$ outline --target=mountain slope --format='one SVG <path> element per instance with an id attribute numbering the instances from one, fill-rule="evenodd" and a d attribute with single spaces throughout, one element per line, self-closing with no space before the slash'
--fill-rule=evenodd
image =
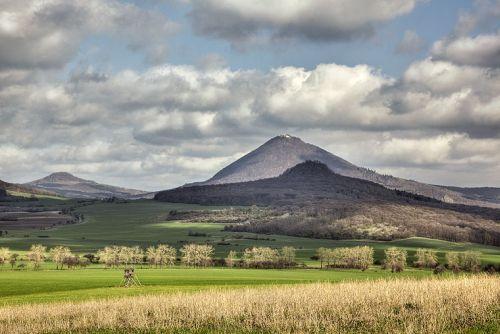
<path id="1" fill-rule="evenodd" d="M 325 164 L 318 162 L 306 161 L 291 168 L 278 177 L 245 182 L 184 187 L 159 192 L 154 198 L 159 201 L 211 205 L 261 205 L 276 213 L 268 217 L 249 218 L 246 222 L 229 228 L 234 231 L 240 231 L 335 239 L 344 238 L 374 238 L 384 240 L 414 236 L 430 237 L 452 241 L 468 241 L 496 245 L 500 245 L 500 210 L 491 208 L 452 204 L 441 202 L 434 199 L 398 190 L 392 190 L 370 181 L 343 176 L 332 172 Z"/>
<path id="2" fill-rule="evenodd" d="M 33 187 L 29 186 L 11 183 L 5 182 L 0 179 L 0 198 L 4 198 L 10 196 L 28 197 L 31 196 L 56 196 L 56 194 L 52 192 L 40 189 L 37 189 Z"/>
<path id="3" fill-rule="evenodd" d="M 44 178 L 30 182 L 24 185 L 38 189 L 50 191 L 64 197 L 71 198 L 108 198 L 112 197 L 123 198 L 127 198 L 136 197 L 146 193 L 143 191 L 118 187 L 97 183 L 93 181 L 83 179 L 76 177 L 71 174 L 63 172 L 56 172 Z"/>
<path id="4" fill-rule="evenodd" d="M 471 188 L 448 186 L 443 186 L 450 190 L 455 192 L 460 193 L 465 197 L 472 200 L 479 201 L 485 201 L 500 204 L 500 188 L 490 187 L 469 187 Z"/>
<path id="5" fill-rule="evenodd" d="M 463 193 L 442 187 L 399 178 L 388 175 L 382 175 L 368 169 L 357 166 L 319 147 L 304 142 L 299 138 L 288 135 L 281 135 L 271 139 L 253 151 L 224 168 L 207 181 L 189 184 L 185 186 L 218 184 L 243 182 L 279 176 L 288 169 L 302 162 L 309 160 L 319 161 L 325 164 L 334 172 L 338 174 L 370 181 L 380 184 L 388 188 L 405 191 L 432 198 L 445 202 L 472 205 L 500 207 L 498 203 L 488 201 L 485 197 L 479 199 L 464 195 Z"/>
<path id="6" fill-rule="evenodd" d="M 305 161 L 287 170 L 281 176 L 245 182 L 181 187 L 160 192 L 155 196 L 156 200 L 171 202 L 230 205 L 292 205 L 310 203 L 321 200 L 336 201 L 378 201 L 405 202 L 411 200 L 416 200 L 424 202 L 439 202 L 434 199 L 399 191 L 388 189 L 378 184 L 365 180 L 343 176 L 330 170 L 327 165 L 318 161 Z"/>

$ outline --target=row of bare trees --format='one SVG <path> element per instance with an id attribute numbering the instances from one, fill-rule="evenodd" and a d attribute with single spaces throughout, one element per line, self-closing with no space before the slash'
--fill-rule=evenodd
<path id="1" fill-rule="evenodd" d="M 287 268 L 295 266 L 296 251 L 294 247 L 286 246 L 279 250 L 268 247 L 254 247 L 245 249 L 241 256 L 235 251 L 231 250 L 225 260 L 226 266 L 231 267 L 240 266 L 238 267 L 257 268 Z"/>
<path id="2" fill-rule="evenodd" d="M 174 265 L 178 261 L 176 248 L 162 244 L 149 247 L 145 250 L 137 246 L 132 247 L 122 246 L 109 246 L 98 251 L 96 255 L 92 254 L 87 254 L 81 257 L 72 253 L 69 247 L 59 246 L 51 248 L 48 252 L 45 246 L 37 244 L 32 246 L 26 254 L 26 260 L 33 264 L 34 269 L 38 269 L 47 258 L 53 261 L 56 265 L 56 269 L 61 269 L 65 266 L 69 268 L 79 266 L 83 267 L 92 262 L 102 262 L 106 267 L 131 266 L 146 263 L 157 268 L 161 268 Z M 217 263 L 229 267 L 264 268 L 288 268 L 296 265 L 296 251 L 294 247 L 284 247 L 280 249 L 275 249 L 268 247 L 253 247 L 245 249 L 242 253 L 231 250 L 225 259 L 215 262 L 214 257 L 214 247 L 210 245 L 186 244 L 180 250 L 180 262 L 186 266 L 197 267 L 207 267 Z M 357 247 L 327 248 L 319 248 L 316 252 L 316 257 L 320 262 L 322 268 L 349 268 L 365 270 L 374 264 L 374 249 L 365 245 Z M 455 271 L 479 271 L 481 267 L 480 253 L 476 251 L 459 252 L 446 252 L 446 268 Z M 385 258 L 382 262 L 382 267 L 393 272 L 403 271 L 407 265 L 407 251 L 396 247 L 390 247 L 384 251 Z M 417 249 L 414 258 L 413 266 L 420 268 L 436 268 L 440 267 L 436 251 L 431 249 Z M 0 249 L 0 266 L 10 262 L 12 269 L 20 258 L 18 253 L 13 253 L 6 247 Z"/>
<path id="3" fill-rule="evenodd" d="M 366 246 L 357 246 L 359 247 L 327 249 L 329 248 L 319 248 L 315 254 L 321 264 L 321 269 L 325 263 L 326 268 L 348 268 L 365 270 L 375 263 L 373 256 L 374 252 L 373 248 Z M 481 266 L 480 252 L 474 251 L 467 251 L 462 253 L 454 252 L 450 252 L 446 253 L 446 267 L 452 271 L 479 271 Z M 407 254 L 406 250 L 395 247 L 390 247 L 384 251 L 385 258 L 382 262 L 382 268 L 391 270 L 393 272 L 401 272 L 407 267 Z M 421 248 L 416 250 L 413 263 L 416 268 L 437 268 L 439 264 L 436 251 L 431 249 L 423 249 Z M 441 272 L 445 267 L 441 265 Z"/>
<path id="4" fill-rule="evenodd" d="M 25 260 L 32 263 L 34 269 L 39 269 L 42 263 L 44 263 L 47 258 L 50 258 L 56 265 L 56 269 L 62 269 L 65 264 L 69 268 L 77 266 L 86 266 L 91 262 L 86 258 L 74 255 L 68 247 L 58 246 L 50 249 L 47 256 L 47 249 L 44 245 L 36 244 L 31 246 L 24 259 L 17 253 L 13 253 L 7 248 L 0 248 L 0 265 L 3 265 L 8 262 L 13 269 L 16 265 L 18 261 Z M 24 263 L 19 266 L 24 267 Z"/>

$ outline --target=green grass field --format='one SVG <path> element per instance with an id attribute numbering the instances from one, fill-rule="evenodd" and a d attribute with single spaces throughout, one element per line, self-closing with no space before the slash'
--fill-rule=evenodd
<path id="1" fill-rule="evenodd" d="M 316 282 L 332 282 L 388 278 L 415 277 L 426 277 L 432 275 L 431 271 L 411 269 L 404 272 L 395 274 L 378 268 L 373 268 L 363 272 L 356 270 L 321 270 L 313 269 L 267 270 L 215 268 L 200 269 L 180 268 L 162 269 L 136 268 L 136 274 L 143 286 L 127 288 L 120 287 L 124 269 L 105 269 L 95 267 L 86 269 L 64 270 L 22 270 L 0 270 L 0 305 L 39 302 L 47 302 L 69 300 L 73 301 L 96 298 L 116 297 L 130 295 L 165 293 L 184 291 L 195 291 L 215 287 L 237 288 L 238 287 Z"/>

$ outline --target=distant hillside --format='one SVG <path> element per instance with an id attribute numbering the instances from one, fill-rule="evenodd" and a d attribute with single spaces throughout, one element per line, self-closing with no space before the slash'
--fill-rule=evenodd
<path id="1" fill-rule="evenodd" d="M 93 181 L 79 178 L 71 174 L 64 172 L 56 172 L 44 178 L 27 183 L 25 185 L 36 189 L 48 191 L 67 198 L 107 198 L 114 197 L 127 199 L 133 197 L 139 197 L 144 194 L 146 194 L 146 192 L 139 190 L 122 188 L 98 183 Z"/>
<path id="2" fill-rule="evenodd" d="M 49 191 L 34 188 L 34 187 L 17 184 L 5 182 L 0 179 L 0 198 L 4 198 L 8 196 L 19 196 L 23 197 L 32 196 L 56 196 L 56 194 Z"/>
<path id="3" fill-rule="evenodd" d="M 161 201 L 172 202 L 206 204 L 239 205 L 286 205 L 326 200 L 371 201 L 377 200 L 392 201 L 401 201 L 411 199 L 420 199 L 427 202 L 438 201 L 434 199 L 388 189 L 378 184 L 365 180 L 343 176 L 335 173 L 329 169 L 327 165 L 317 161 L 305 161 L 291 168 L 278 177 L 269 178 L 246 182 L 180 187 L 175 189 L 163 191 L 156 194 L 155 199 Z"/>
<path id="4" fill-rule="evenodd" d="M 434 199 L 402 191 L 388 189 L 374 182 L 343 176 L 332 172 L 324 163 L 307 161 L 291 168 L 278 177 L 246 182 L 185 187 L 159 192 L 154 198 L 159 201 L 213 205 L 255 205 L 268 206 L 285 218 L 265 220 L 258 219 L 232 227 L 233 231 L 295 235 L 319 238 L 364 238 L 389 239 L 421 236 L 454 241 L 468 241 L 496 245 L 500 245 L 500 210 L 496 209 L 444 203 Z"/>
<path id="5" fill-rule="evenodd" d="M 473 187 L 469 188 L 461 187 L 447 186 L 443 186 L 452 191 L 463 194 L 464 197 L 472 200 L 479 201 L 485 201 L 493 203 L 497 203 L 500 204 L 500 188 L 490 187 Z"/>
<path id="6" fill-rule="evenodd" d="M 340 175 L 357 178 L 374 182 L 391 189 L 401 190 L 436 199 L 445 202 L 472 205 L 500 207 L 499 202 L 490 202 L 486 196 L 481 198 L 468 196 L 462 193 L 444 187 L 427 184 L 386 175 L 382 175 L 368 169 L 357 166 L 319 147 L 304 142 L 299 138 L 288 135 L 281 135 L 271 139 L 256 149 L 224 168 L 207 181 L 189 184 L 185 186 L 220 184 L 251 181 L 279 176 L 288 169 L 306 160 L 319 161 L 327 165 L 331 170 Z"/>

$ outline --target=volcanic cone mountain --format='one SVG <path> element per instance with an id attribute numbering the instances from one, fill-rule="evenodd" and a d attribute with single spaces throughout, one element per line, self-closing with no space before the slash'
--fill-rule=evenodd
<path id="1" fill-rule="evenodd" d="M 267 178 L 276 177 L 292 167 L 304 161 L 318 161 L 324 163 L 334 172 L 341 175 L 375 182 L 389 188 L 408 192 L 432 198 L 449 203 L 498 207 L 499 203 L 478 199 L 461 192 L 459 188 L 448 189 L 444 187 L 417 182 L 388 175 L 381 175 L 369 169 L 359 167 L 317 146 L 304 142 L 299 138 L 288 135 L 281 135 L 271 139 L 259 147 L 221 170 L 208 180 L 203 182 L 189 184 L 185 186 L 222 184 L 252 181 Z"/>
<path id="2" fill-rule="evenodd" d="M 134 198 L 146 193 L 140 190 L 129 189 L 102 184 L 89 180 L 82 179 L 65 172 L 57 172 L 41 179 L 30 182 L 25 185 L 40 189 L 41 189 L 50 191 L 64 197 L 71 198 L 108 198 L 112 197 L 123 198 Z"/>

